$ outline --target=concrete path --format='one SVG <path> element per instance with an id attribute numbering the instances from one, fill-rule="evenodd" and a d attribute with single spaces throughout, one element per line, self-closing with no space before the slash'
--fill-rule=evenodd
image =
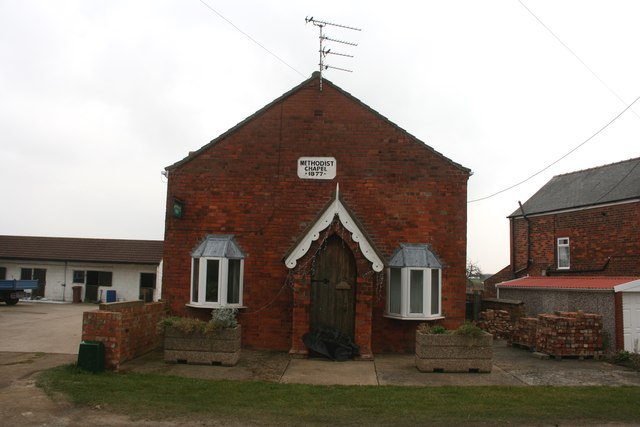
<path id="1" fill-rule="evenodd" d="M 294 383 L 324 385 L 378 385 L 375 365 L 373 361 L 359 361 L 337 362 L 324 359 L 291 359 L 284 374 L 280 380 L 281 383 Z"/>
<path id="2" fill-rule="evenodd" d="M 335 362 L 324 359 L 290 359 L 287 353 L 243 349 L 239 363 L 233 367 L 188 365 L 164 363 L 161 350 L 123 364 L 122 371 L 147 372 L 207 379 L 223 379 L 277 382 L 291 384 L 295 383 L 321 385 L 365 385 L 432 386 L 532 386 L 539 385 L 562 386 L 587 386 L 592 385 L 615 386 L 627 385 L 640 386 L 640 372 L 598 360 L 576 360 L 572 359 L 554 360 L 541 360 L 527 350 L 508 347 L 504 341 L 495 341 L 494 346 L 494 365 L 491 373 L 420 373 L 415 366 L 414 356 L 409 354 L 377 354 L 374 361 L 357 361 Z"/>
<path id="3" fill-rule="evenodd" d="M 433 386 L 535 386 L 539 385 L 560 386 L 620 386 L 625 385 L 640 386 L 640 372 L 635 371 L 599 360 L 555 359 L 540 359 L 527 350 L 509 347 L 504 341 L 494 341 L 494 365 L 491 373 L 422 373 L 416 369 L 413 355 L 399 354 L 383 354 L 375 355 L 375 361 L 359 361 L 337 362 L 309 359 L 292 359 L 281 379 L 283 383 L 362 385 Z"/>

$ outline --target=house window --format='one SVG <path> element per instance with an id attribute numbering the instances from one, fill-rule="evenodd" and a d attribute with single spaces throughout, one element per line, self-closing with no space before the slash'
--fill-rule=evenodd
<path id="1" fill-rule="evenodd" d="M 148 302 L 152 302 L 154 299 L 154 290 L 156 286 L 156 273 L 146 273 L 142 272 L 144 273 L 140 273 L 140 286 L 139 299 Z"/>
<path id="2" fill-rule="evenodd" d="M 73 273 L 73 283 L 84 283 L 85 281 L 85 271 L 81 270 L 74 270 Z"/>
<path id="3" fill-rule="evenodd" d="M 112 286 L 112 272 L 102 271 L 86 271 L 86 285 L 91 286 Z"/>
<path id="4" fill-rule="evenodd" d="M 231 235 L 209 235 L 192 253 L 191 293 L 190 306 L 203 307 L 242 306 L 243 282 L 244 255 Z"/>
<path id="5" fill-rule="evenodd" d="M 155 288 L 156 286 L 156 274 L 154 273 L 140 273 L 140 287 L 143 288 Z"/>
<path id="6" fill-rule="evenodd" d="M 21 268 L 20 280 L 32 280 L 33 274 L 33 269 L 29 268 Z"/>
<path id="7" fill-rule="evenodd" d="M 441 270 L 425 268 L 401 268 L 393 267 L 389 269 L 388 294 L 386 316 L 405 319 L 425 319 L 441 317 L 440 308 L 441 280 Z"/>
<path id="8" fill-rule="evenodd" d="M 0 267 L 0 280 L 5 280 L 6 278 L 6 267 Z"/>
<path id="9" fill-rule="evenodd" d="M 387 286 L 387 296 L 385 316 L 402 319 L 433 319 L 441 317 L 441 264 L 437 257 L 432 251 L 429 245 L 423 244 L 401 244 L 401 248 L 395 251 L 389 263 Z"/>
<path id="10" fill-rule="evenodd" d="M 570 269 L 570 253 L 569 238 L 557 238 L 557 249 L 558 269 Z"/>

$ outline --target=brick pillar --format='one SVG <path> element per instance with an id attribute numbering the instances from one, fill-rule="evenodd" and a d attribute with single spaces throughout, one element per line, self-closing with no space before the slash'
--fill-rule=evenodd
<path id="1" fill-rule="evenodd" d="M 355 318 L 355 334 L 354 341 L 360 348 L 360 359 L 367 360 L 373 359 L 372 344 L 372 322 L 373 300 L 373 285 L 368 281 L 358 276 L 357 283 Z"/>
<path id="2" fill-rule="evenodd" d="M 302 340 L 303 335 L 309 332 L 310 314 L 310 297 L 309 280 L 297 270 L 293 275 L 292 332 L 292 338 L 291 347 L 289 354 L 294 357 L 307 357 L 308 351 Z"/>

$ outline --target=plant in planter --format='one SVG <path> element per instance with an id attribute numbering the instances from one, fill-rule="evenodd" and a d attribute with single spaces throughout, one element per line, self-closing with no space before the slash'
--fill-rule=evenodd
<path id="1" fill-rule="evenodd" d="M 416 331 L 416 355 L 415 359 L 417 369 L 422 372 L 491 372 L 493 351 L 492 346 L 492 335 L 483 331 L 472 323 L 467 323 L 454 331 L 450 331 L 440 326 L 430 326 L 426 324 L 420 325 Z"/>
<path id="2" fill-rule="evenodd" d="M 159 322 L 159 327 L 164 334 L 164 358 L 165 362 L 195 364 L 220 364 L 224 366 L 233 366 L 238 363 L 241 347 L 241 328 L 236 319 L 237 309 L 221 308 L 212 310 L 212 318 L 207 322 L 197 319 L 185 317 L 168 317 Z"/>

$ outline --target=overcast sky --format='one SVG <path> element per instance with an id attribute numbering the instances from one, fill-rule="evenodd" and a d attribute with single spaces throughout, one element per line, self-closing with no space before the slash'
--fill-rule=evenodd
<path id="1" fill-rule="evenodd" d="M 499 0 L 479 1 L 230 1 L 200 0 L 148 1 L 66 1 L 0 0 L 0 183 L 1 193 L 0 234 L 141 239 L 163 239 L 166 181 L 160 172 L 300 83 L 318 69 L 318 29 L 304 20 L 306 16 L 360 28 L 361 32 L 326 27 L 326 36 L 358 43 L 357 47 L 327 44 L 335 51 L 353 54 L 355 58 L 329 57 L 326 64 L 353 70 L 353 74 L 329 69 L 324 76 L 438 151 L 473 171 L 468 188 L 469 201 L 488 196 L 534 175 L 590 138 L 640 96 L 640 1 Z M 468 257 L 486 272 L 494 272 L 509 264 L 509 232 L 507 216 L 553 176 L 640 156 L 640 102 L 570 155 L 522 185 L 485 200 L 468 203 Z"/>

